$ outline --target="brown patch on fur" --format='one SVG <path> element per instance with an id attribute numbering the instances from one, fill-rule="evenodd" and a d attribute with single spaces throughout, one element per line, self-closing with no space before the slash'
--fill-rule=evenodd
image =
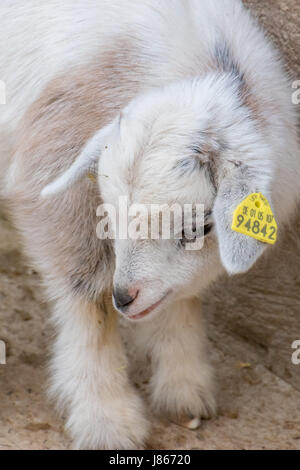
<path id="1" fill-rule="evenodd" d="M 101 301 L 101 309 L 104 313 L 105 332 L 105 336 L 104 341 L 109 341 L 108 338 L 110 338 L 111 334 L 115 329 L 117 325 L 117 322 L 118 314 L 113 305 L 112 300 L 112 290 L 110 289 L 106 291 L 102 294 Z"/>
<path id="2" fill-rule="evenodd" d="M 243 105 L 249 109 L 251 113 L 251 116 L 254 120 L 257 126 L 262 130 L 266 128 L 268 124 L 264 116 L 263 109 L 263 105 L 260 103 L 258 101 L 254 94 L 252 93 L 251 88 L 244 78 L 243 86 L 242 84 L 241 89 L 241 95 L 240 95 Z"/>
<path id="3" fill-rule="evenodd" d="M 17 133 L 14 159 L 16 166 L 14 186 L 9 188 L 9 203 L 16 226 L 22 232 L 27 250 L 38 268 L 47 280 L 52 297 L 60 296 L 64 289 L 74 290 L 78 294 L 95 300 L 103 289 L 110 287 L 114 265 L 113 249 L 110 241 L 100 241 L 96 235 L 97 218 L 96 209 L 101 202 L 98 187 L 86 177 L 62 195 L 44 200 L 40 198 L 40 193 L 44 186 L 70 167 L 89 138 L 98 130 L 110 122 L 144 85 L 138 78 L 143 76 L 139 71 L 144 65 L 139 62 L 137 46 L 127 40 L 120 39 L 90 64 L 74 68 L 67 73 L 52 80 L 37 101 L 29 108 L 22 121 Z"/>

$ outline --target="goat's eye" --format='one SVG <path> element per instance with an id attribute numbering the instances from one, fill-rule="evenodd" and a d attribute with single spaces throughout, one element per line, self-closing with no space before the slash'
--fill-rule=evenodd
<path id="1" fill-rule="evenodd" d="M 181 246 L 185 247 L 187 243 L 192 243 L 196 241 L 197 239 L 197 234 L 195 234 L 191 239 L 190 234 L 188 237 L 186 234 L 184 229 L 183 229 L 181 238 L 180 243 Z M 206 237 L 211 231 L 213 227 L 213 224 L 206 224 L 205 226 L 204 224 L 203 236 Z"/>
<path id="2" fill-rule="evenodd" d="M 180 246 L 181 246 L 185 247 L 187 243 L 192 243 L 196 241 L 196 238 L 197 240 L 196 233 L 191 239 L 190 233 L 188 237 L 184 229 L 182 231 L 181 239 L 179 241 Z"/>
<path id="3" fill-rule="evenodd" d="M 208 224 L 204 226 L 204 236 L 208 235 L 211 231 L 213 226 L 213 224 Z"/>

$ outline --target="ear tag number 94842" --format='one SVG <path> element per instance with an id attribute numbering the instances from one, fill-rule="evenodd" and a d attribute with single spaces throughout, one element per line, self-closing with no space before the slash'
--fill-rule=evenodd
<path id="1" fill-rule="evenodd" d="M 233 216 L 232 230 L 254 238 L 262 242 L 270 244 L 276 244 L 278 227 L 268 200 L 260 193 L 253 193 L 246 198 L 236 209 Z"/>

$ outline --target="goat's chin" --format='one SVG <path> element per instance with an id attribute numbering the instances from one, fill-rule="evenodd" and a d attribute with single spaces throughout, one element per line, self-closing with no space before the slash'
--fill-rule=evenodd
<path id="1" fill-rule="evenodd" d="M 135 311 L 129 312 L 120 312 L 124 318 L 125 317 L 128 321 L 134 322 L 146 320 L 152 318 L 156 315 L 160 313 L 166 305 L 167 304 L 172 292 L 173 291 L 169 290 L 157 301 L 144 309 L 139 309 L 138 311 L 134 312 Z"/>

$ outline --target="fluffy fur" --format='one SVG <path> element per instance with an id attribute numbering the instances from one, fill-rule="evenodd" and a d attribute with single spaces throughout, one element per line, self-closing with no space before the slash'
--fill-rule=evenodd
<path id="1" fill-rule="evenodd" d="M 53 301 L 53 317 L 57 330 L 52 363 L 52 393 L 67 414 L 67 425 L 78 448 L 141 448 L 146 441 L 149 427 L 142 402 L 127 378 L 127 364 L 110 295 L 110 290 L 139 291 L 137 298 L 123 314 L 127 318 L 138 314 L 160 300 L 164 299 L 145 320 L 135 323 L 135 338 L 142 352 L 151 353 L 153 370 L 151 393 L 153 409 L 190 428 L 198 427 L 201 418 L 215 413 L 212 373 L 205 352 L 205 333 L 196 296 L 225 269 L 230 273 L 243 272 L 250 268 L 266 247 L 261 243 L 231 231 L 230 226 L 233 208 L 249 193 L 260 191 L 270 199 L 280 229 L 290 216 L 298 200 L 300 169 L 298 140 L 287 77 L 277 54 L 239 0 L 214 0 L 130 0 L 130 7 L 122 0 L 35 1 L 1 0 L 0 59 L 2 79 L 6 84 L 7 99 L 0 116 L 0 155 L 3 180 L 2 191 L 16 225 L 23 236 L 25 249 L 42 275 L 49 299 Z M 172 240 L 152 241 L 99 241 L 96 236 L 96 208 L 102 201 L 116 204 L 119 196 L 127 196 L 130 203 L 203 203 L 215 224 L 200 252 L 187 252 Z M 85 175 L 96 167 L 98 171 L 98 185 L 92 183 Z"/>

